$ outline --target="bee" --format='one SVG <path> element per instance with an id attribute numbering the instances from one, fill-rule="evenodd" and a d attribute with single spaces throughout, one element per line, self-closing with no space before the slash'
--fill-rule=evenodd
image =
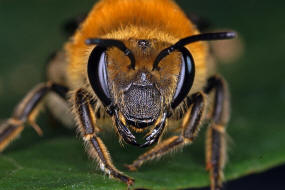
<path id="1" fill-rule="evenodd" d="M 40 128 L 36 123 L 36 118 L 43 103 L 47 105 L 58 118 L 65 120 L 74 120 L 78 130 L 85 144 L 88 155 L 97 162 L 101 170 L 112 178 L 120 180 L 130 186 L 134 184 L 134 179 L 119 171 L 112 163 L 111 156 L 100 137 L 100 131 L 104 129 L 97 122 L 103 118 L 112 123 L 120 141 L 142 148 L 154 146 L 126 167 L 132 171 L 137 170 L 142 164 L 155 158 L 159 158 L 176 149 L 189 145 L 195 140 L 204 121 L 209 120 L 206 147 L 206 166 L 209 172 L 212 190 L 221 190 L 226 153 L 225 131 L 229 118 L 229 94 L 225 80 L 215 72 L 211 58 L 207 41 L 231 39 L 236 36 L 236 32 L 201 33 L 195 25 L 174 1 L 170 0 L 100 0 L 93 8 L 61 51 L 51 60 L 47 70 L 49 80 L 38 85 L 27 94 L 19 103 L 11 117 L 0 126 L 0 153 L 23 131 L 27 124 L 31 125 L 39 135 L 43 134 Z M 173 128 L 168 121 L 180 124 L 179 133 L 167 139 L 163 139 L 166 130 Z M 138 143 L 136 134 L 145 132 L 146 136 L 143 143 Z M 70 114 L 68 119 L 62 117 L 67 109 Z"/>

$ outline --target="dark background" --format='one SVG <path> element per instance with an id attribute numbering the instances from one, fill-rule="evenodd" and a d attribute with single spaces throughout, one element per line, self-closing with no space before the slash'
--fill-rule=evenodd
<path id="1" fill-rule="evenodd" d="M 255 189 L 262 190 L 266 190 L 270 189 L 275 190 L 283 190 L 285 185 L 284 179 L 285 175 L 285 165 L 282 166 L 278 167 L 277 167 L 261 173 L 257 174 L 253 174 L 236 180 L 232 180 L 225 183 L 224 186 L 224 190 L 257 190 Z M 187 189 L 190 190 L 209 190 L 208 186 L 207 188 L 203 188 Z"/>

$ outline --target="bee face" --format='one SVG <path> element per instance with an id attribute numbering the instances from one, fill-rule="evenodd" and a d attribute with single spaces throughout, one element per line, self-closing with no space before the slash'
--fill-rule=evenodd
<path id="1" fill-rule="evenodd" d="M 154 40 L 150 41 L 146 40 L 129 40 L 124 42 L 120 40 L 108 39 L 87 39 L 86 44 L 98 44 L 91 53 L 88 62 L 88 75 L 90 84 L 97 96 L 108 110 L 109 115 L 116 114 L 115 118 L 118 125 L 125 125 L 126 122 L 136 127 L 140 128 L 151 125 L 156 121 L 158 117 L 164 118 L 161 126 L 164 126 L 166 120 L 165 115 L 170 116 L 172 112 L 185 98 L 188 94 L 193 84 L 195 73 L 195 66 L 193 58 L 190 52 L 183 46 L 198 41 L 211 39 L 225 39 L 235 37 L 234 33 L 227 32 L 223 33 L 204 34 L 191 36 L 180 40 L 174 44 L 167 47 L 168 44 Z"/>
<path id="2" fill-rule="evenodd" d="M 136 61 L 135 64 L 135 69 L 130 69 L 130 61 L 126 55 L 123 52 L 116 48 L 112 48 L 103 53 L 100 60 L 101 64 L 106 65 L 106 81 L 108 88 L 108 92 L 112 100 L 117 107 L 128 122 L 130 124 L 137 127 L 144 127 L 153 124 L 162 113 L 165 110 L 169 107 L 174 95 L 179 77 L 181 65 L 181 58 L 178 52 L 162 60 L 159 71 L 153 71 L 153 64 L 155 59 L 161 50 L 169 46 L 170 44 L 153 39 L 151 40 L 144 40 L 130 39 L 122 42 L 133 52 Z"/>

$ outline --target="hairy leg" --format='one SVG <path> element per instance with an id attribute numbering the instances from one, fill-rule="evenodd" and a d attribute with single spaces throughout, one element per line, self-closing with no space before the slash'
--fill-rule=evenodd
<path id="1" fill-rule="evenodd" d="M 118 179 L 125 183 L 129 186 L 133 184 L 134 180 L 116 169 L 112 162 L 111 158 L 107 149 L 100 137 L 97 136 L 97 130 L 95 114 L 91 104 L 90 99 L 87 92 L 83 89 L 79 89 L 75 94 L 74 99 L 74 113 L 76 117 L 78 128 L 86 144 L 86 148 L 88 153 L 91 158 L 97 161 L 99 165 L 101 170 L 108 175 L 113 178 Z"/>
<path id="2" fill-rule="evenodd" d="M 68 88 L 49 82 L 46 83 L 42 83 L 37 86 L 27 94 L 23 100 L 19 103 L 11 117 L 6 121 L 0 125 L 0 152 L 2 152 L 9 144 L 12 141 L 22 132 L 26 123 L 32 126 L 36 131 L 40 135 L 42 135 L 42 131 L 35 121 L 39 111 L 39 106 L 45 96 L 50 92 L 54 92 L 64 98 L 65 98 Z"/>
<path id="3" fill-rule="evenodd" d="M 206 152 L 206 167 L 210 174 L 211 186 L 211 190 L 219 190 L 222 188 L 223 174 L 223 169 L 225 164 L 226 156 L 226 144 L 225 137 L 226 135 L 225 128 L 228 122 L 229 116 L 229 101 L 227 87 L 224 80 L 221 77 L 216 76 L 209 78 L 208 83 L 204 91 L 209 95 L 212 91 L 214 94 L 214 101 L 213 110 L 211 114 L 212 121 L 209 128 L 207 133 Z"/>

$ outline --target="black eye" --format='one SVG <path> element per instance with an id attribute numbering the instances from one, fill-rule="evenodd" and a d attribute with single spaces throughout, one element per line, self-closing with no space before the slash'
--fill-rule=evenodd
<path id="1" fill-rule="evenodd" d="M 193 84 L 195 74 L 195 70 L 194 61 L 192 56 L 190 53 L 184 46 L 188 44 L 200 41 L 219 40 L 224 40 L 233 38 L 237 35 L 236 34 L 235 32 L 218 32 L 214 33 L 211 33 L 199 34 L 187 37 L 180 40 L 173 45 L 161 51 L 158 55 L 154 61 L 152 70 L 159 70 L 159 64 L 162 59 L 167 56 L 174 51 L 178 51 L 182 53 L 182 65 L 178 83 L 177 84 L 176 92 L 175 92 L 171 106 L 173 109 L 177 107 L 183 100 L 186 97 L 190 90 Z"/>
<path id="2" fill-rule="evenodd" d="M 194 61 L 192 56 L 188 50 L 184 47 L 180 47 L 182 48 L 177 49 L 177 51 L 181 52 L 182 56 L 181 63 L 181 69 L 178 82 L 177 85 L 176 91 L 172 101 L 171 106 L 173 109 L 177 107 L 183 100 L 188 94 L 193 84 L 195 74 L 195 70 Z"/>
<path id="3" fill-rule="evenodd" d="M 88 75 L 89 81 L 94 91 L 99 99 L 100 99 L 104 106 L 108 106 L 112 103 L 110 93 L 108 87 L 108 80 L 107 71 L 106 66 L 107 68 L 106 61 L 106 53 L 107 48 L 99 46 L 98 46 L 93 49 L 93 50 L 90 55 L 88 62 Z"/>
<path id="4" fill-rule="evenodd" d="M 161 51 L 155 60 L 153 66 L 153 71 L 155 70 L 159 71 L 159 64 L 162 59 L 167 56 L 171 53 L 175 51 L 178 51 L 182 53 L 182 65 L 180 75 L 175 94 L 172 101 L 171 106 L 173 109 L 177 107 L 183 100 L 186 97 L 190 90 L 192 86 L 195 74 L 195 70 L 193 57 L 190 53 L 184 46 L 188 44 L 200 41 L 221 40 L 230 39 L 236 37 L 236 33 L 234 32 L 219 32 L 215 33 L 209 33 L 199 34 L 187 37 L 180 40 L 173 45 Z"/>
<path id="5" fill-rule="evenodd" d="M 89 81 L 93 89 L 97 96 L 105 107 L 107 107 L 111 105 L 112 104 L 112 100 L 110 94 L 108 86 L 107 68 L 106 59 L 106 53 L 105 53 L 108 48 L 115 47 L 122 51 L 130 60 L 130 64 L 129 68 L 135 70 L 135 58 L 133 54 L 124 44 L 124 43 L 118 40 L 112 39 L 105 39 L 91 38 L 86 40 L 86 44 L 89 45 L 97 45 L 92 51 L 89 57 L 88 63 L 88 67 L 87 69 Z M 110 114 L 112 114 L 111 111 Z"/>

